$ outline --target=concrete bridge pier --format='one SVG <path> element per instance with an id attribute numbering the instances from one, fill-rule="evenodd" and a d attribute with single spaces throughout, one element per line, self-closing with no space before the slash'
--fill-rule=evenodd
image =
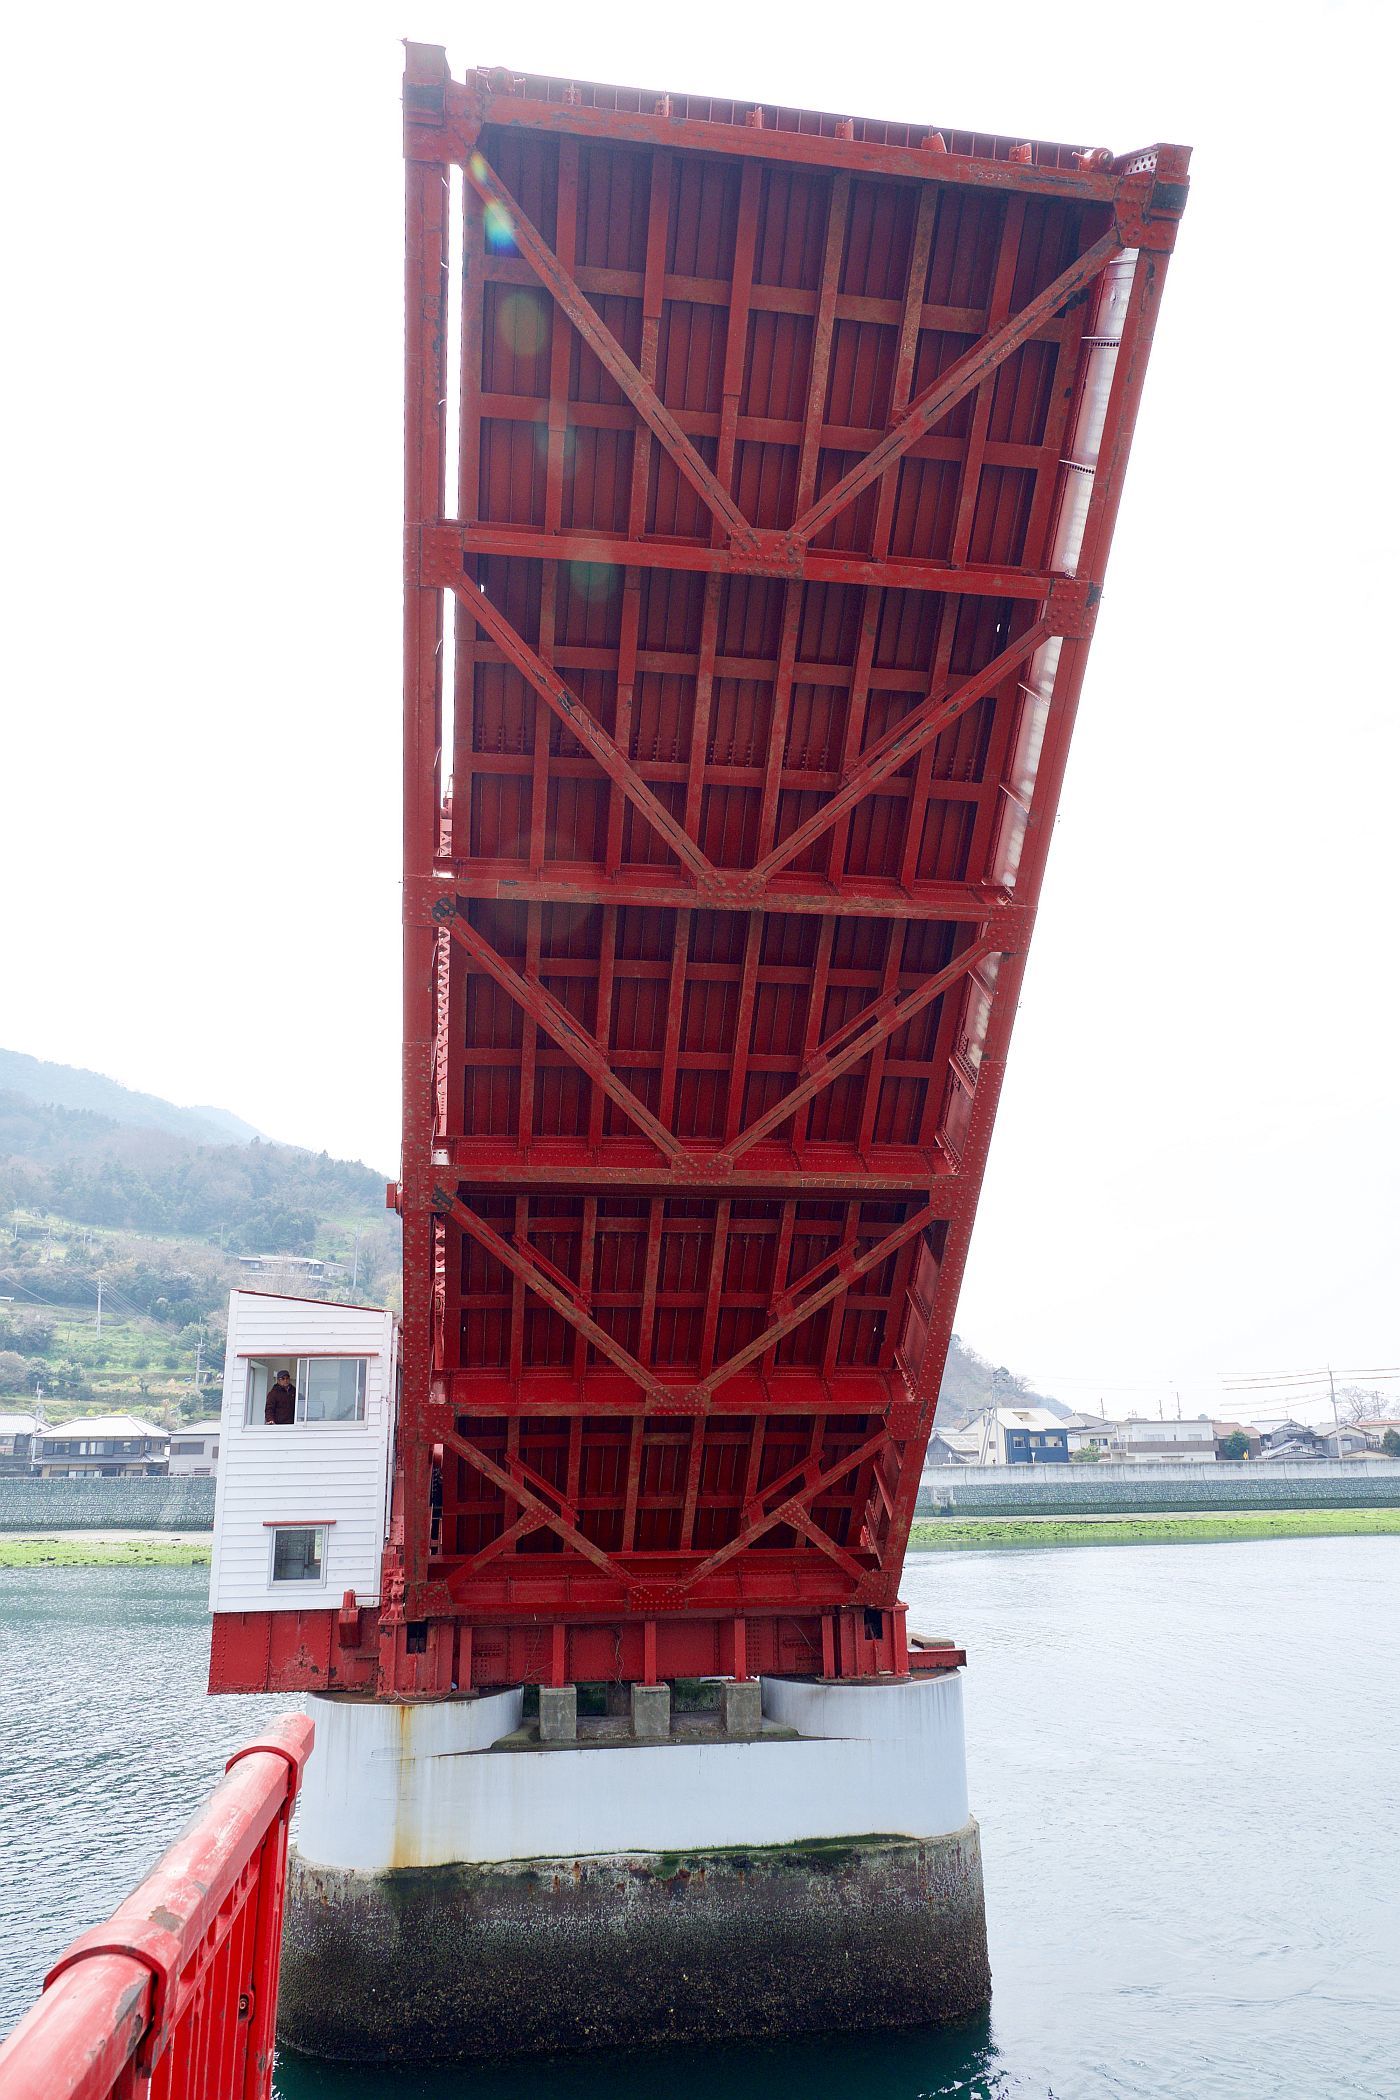
<path id="1" fill-rule="evenodd" d="M 707 1713 L 673 1713 L 669 1686 L 634 1686 L 627 1712 L 580 1719 L 573 1686 L 543 1689 L 537 1719 L 524 1720 L 522 1690 L 400 1706 L 336 1694 L 313 1699 L 317 1746 L 307 1769 L 288 1892 L 279 2038 L 297 2052 L 341 2060 L 402 2062 L 953 2022 L 978 2011 L 990 1995 L 978 1828 L 968 1813 L 960 1670 L 867 1684 L 785 1680 L 725 1684 Z"/>

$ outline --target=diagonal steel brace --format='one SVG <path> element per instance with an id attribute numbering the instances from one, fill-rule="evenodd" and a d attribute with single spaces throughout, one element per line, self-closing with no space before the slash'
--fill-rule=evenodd
<path id="1" fill-rule="evenodd" d="M 450 934 L 463 950 L 514 999 L 524 1013 L 539 1024 L 588 1076 L 675 1165 L 689 1159 L 688 1149 L 614 1072 L 601 1046 L 548 990 L 534 971 L 518 971 L 472 928 L 452 898 L 438 898 L 431 914 L 438 923 L 446 923 Z"/>
<path id="2" fill-rule="evenodd" d="M 501 213 L 516 247 L 595 355 L 620 386 L 649 428 L 728 534 L 740 545 L 752 538 L 752 526 L 707 465 L 662 401 L 609 331 L 583 292 L 479 150 L 468 155 L 465 175 L 480 196 Z"/>
<path id="3" fill-rule="evenodd" d="M 805 546 L 871 482 L 890 468 L 967 394 L 971 392 L 1124 249 L 1126 242 L 1116 224 L 1004 325 L 984 336 L 913 402 L 882 440 L 858 463 L 800 516 L 791 529 L 791 539 Z"/>

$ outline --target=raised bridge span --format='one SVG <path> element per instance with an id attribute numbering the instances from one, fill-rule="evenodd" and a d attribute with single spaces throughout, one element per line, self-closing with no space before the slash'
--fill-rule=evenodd
<path id="1" fill-rule="evenodd" d="M 479 70 L 456 81 L 436 47 L 408 47 L 405 897 L 402 1390 L 390 1545 L 379 1607 L 217 1623 L 214 1686 L 344 1686 L 395 1694 L 709 1673 L 857 1677 L 915 1668 L 897 1591 L 1163 281 L 1186 190 L 1184 148 L 1126 154 Z"/>
<path id="2" fill-rule="evenodd" d="M 405 1615 L 427 1621 L 429 1680 L 903 1673 L 911 1661 L 897 1592 L 1147 352 L 1184 188 L 1181 154 L 1103 155 L 838 120 L 489 73 L 458 84 L 425 52 L 408 83 L 410 382 L 405 1268 L 424 1342 L 405 1341 Z M 442 286 L 458 238 L 466 259 L 457 343 Z M 447 399 L 459 394 L 455 498 L 446 502 Z M 422 1491 L 442 1451 L 438 1536 L 424 1529 Z M 464 169 L 460 233 L 443 167 Z"/>

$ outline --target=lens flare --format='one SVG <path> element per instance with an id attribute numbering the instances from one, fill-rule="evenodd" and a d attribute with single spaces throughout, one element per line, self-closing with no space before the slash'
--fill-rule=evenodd
<path id="1" fill-rule="evenodd" d="M 492 199 L 486 206 L 484 216 L 486 246 L 491 252 L 515 254 L 519 253 L 515 240 L 512 220 L 505 207 Z"/>
<path id="2" fill-rule="evenodd" d="M 502 297 L 497 308 L 496 325 L 498 339 L 503 347 L 520 357 L 533 357 L 543 349 L 547 334 L 547 318 L 543 296 L 523 291 L 512 291 Z"/>
<path id="3" fill-rule="evenodd" d="M 615 565 L 595 562 L 577 561 L 568 564 L 569 586 L 577 595 L 591 602 L 599 602 L 613 595 L 619 587 L 620 572 Z"/>

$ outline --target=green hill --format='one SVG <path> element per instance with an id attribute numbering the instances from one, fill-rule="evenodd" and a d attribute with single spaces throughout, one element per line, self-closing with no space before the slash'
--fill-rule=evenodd
<path id="1" fill-rule="evenodd" d="M 184 1110 L 88 1073 L 0 1052 L 0 1071 L 23 1083 L 0 1090 L 0 1409 L 39 1392 L 51 1417 L 89 1407 L 138 1406 L 146 1412 L 195 1414 L 216 1403 L 227 1293 L 239 1280 L 310 1295 L 393 1303 L 397 1291 L 398 1223 L 384 1208 L 384 1179 L 363 1165 L 252 1137 L 234 1142 L 227 1133 L 251 1128 L 217 1110 Z M 325 1265 L 318 1275 L 277 1267 L 276 1257 L 312 1257 Z M 272 1256 L 274 1265 L 251 1276 L 239 1257 Z M 67 1101 L 50 1098 L 62 1085 Z"/>

